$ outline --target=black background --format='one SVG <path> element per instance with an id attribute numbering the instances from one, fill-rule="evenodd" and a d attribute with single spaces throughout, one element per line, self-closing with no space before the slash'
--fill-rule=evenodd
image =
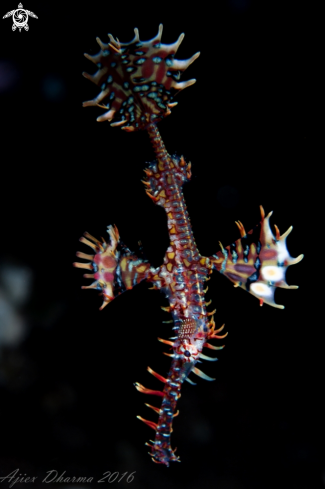
<path id="1" fill-rule="evenodd" d="M 24 8 L 34 11 L 38 19 L 29 18 L 29 32 L 11 31 L 12 19 L 1 19 L 0 95 L 1 99 L 1 190 L 0 293 L 10 304 L 11 298 L 5 271 L 29 270 L 32 280 L 26 283 L 30 296 L 14 310 L 23 323 L 23 334 L 16 341 L 0 341 L 0 478 L 19 468 L 17 475 L 37 476 L 36 483 L 15 484 L 19 487 L 44 487 L 46 471 L 56 470 L 67 477 L 93 476 L 92 484 L 56 484 L 61 487 L 99 487 L 97 481 L 106 471 L 136 473 L 133 483 L 112 484 L 136 488 L 189 488 L 249 489 L 256 488 L 317 489 L 325 486 L 323 403 L 323 351 L 321 339 L 323 324 L 321 288 L 322 245 L 320 157 L 315 156 L 315 72 L 311 54 L 316 44 L 314 20 L 317 16 L 300 4 L 288 6 L 244 0 L 224 1 L 213 7 L 206 1 L 191 6 L 186 3 L 96 1 L 60 7 L 53 2 L 25 1 Z M 216 325 L 225 323 L 229 336 L 216 364 L 203 363 L 202 370 L 217 380 L 211 383 L 198 379 L 197 386 L 184 385 L 171 441 L 182 461 L 167 468 L 152 463 L 144 445 L 154 433 L 136 419 L 136 414 L 153 420 L 157 417 L 142 404 L 156 401 L 139 394 L 132 385 L 136 381 L 155 389 L 160 383 L 146 372 L 147 365 L 165 376 L 170 364 L 156 338 L 171 336 L 170 325 L 161 324 L 170 317 L 159 308 L 167 301 L 144 283 L 119 297 L 100 313 L 101 300 L 94 291 L 81 291 L 82 272 L 71 267 L 77 250 L 89 252 L 78 240 L 85 230 L 98 237 L 105 236 L 107 224 L 115 223 L 125 244 L 136 251 L 139 239 L 151 264 L 160 265 L 168 243 L 165 213 L 147 198 L 142 183 L 144 164 L 154 158 L 146 133 L 127 134 L 95 120 L 102 110 L 82 107 L 80 102 L 94 98 L 99 89 L 80 76 L 82 71 L 94 72 L 94 67 L 82 54 L 98 52 L 96 35 L 105 41 L 108 31 L 125 43 L 133 38 L 133 27 L 138 27 L 143 41 L 156 35 L 159 23 L 164 23 L 163 43 L 173 43 L 183 31 L 186 35 L 176 57 L 184 60 L 199 50 L 202 54 L 181 79 L 197 78 L 197 83 L 177 96 L 179 104 L 159 127 L 168 150 L 192 161 L 192 181 L 183 188 L 200 254 L 208 256 L 219 250 L 219 239 L 225 246 L 239 237 L 234 221 L 240 219 L 249 231 L 259 220 L 259 205 L 274 213 L 271 220 L 283 232 L 292 224 L 294 229 L 287 242 L 292 257 L 305 253 L 304 261 L 287 271 L 287 283 L 301 286 L 297 291 L 277 290 L 275 301 L 286 306 L 284 311 L 265 306 L 260 308 L 256 299 L 214 273 L 207 295 L 217 309 Z M 14 1 L 1 2 L 1 16 L 16 7 Z M 2 310 L 2 328 L 10 328 Z M 6 478 L 2 487 L 10 487 Z"/>

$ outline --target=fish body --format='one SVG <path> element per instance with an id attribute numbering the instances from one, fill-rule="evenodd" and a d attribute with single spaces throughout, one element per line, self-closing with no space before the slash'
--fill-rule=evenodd
<path id="1" fill-rule="evenodd" d="M 155 430 L 155 439 L 149 443 L 152 461 L 168 466 L 170 462 L 179 460 L 171 446 L 172 421 L 177 414 L 176 407 L 184 380 L 194 383 L 188 376 L 191 372 L 206 380 L 213 380 L 195 366 L 199 360 L 214 361 L 218 359 L 203 354 L 203 348 L 220 351 L 225 345 L 217 346 L 208 342 L 214 339 L 223 339 L 227 334 L 218 334 L 224 329 L 224 325 L 217 329 L 214 320 L 215 310 L 208 312 L 205 300 L 205 283 L 214 270 L 227 277 L 235 286 L 243 289 L 257 297 L 261 305 L 266 303 L 274 307 L 284 308 L 274 302 L 274 293 L 277 287 L 298 288 L 285 283 L 286 268 L 301 261 L 303 254 L 294 259 L 290 256 L 286 246 L 286 239 L 293 227 L 281 236 L 276 225 L 274 235 L 270 226 L 271 212 L 266 216 L 261 206 L 261 222 L 247 233 L 241 221 L 236 222 L 241 237 L 225 248 L 220 244 L 220 251 L 209 257 L 201 256 L 196 245 L 182 189 L 183 184 L 191 179 L 191 163 L 187 163 L 183 157 L 169 155 L 158 130 L 157 123 L 171 112 L 176 103 L 173 99 L 179 91 L 194 84 L 195 80 L 179 81 L 182 73 L 201 53 L 197 53 L 187 60 L 176 60 L 175 55 L 185 35 L 183 33 L 174 44 L 166 45 L 161 43 L 162 29 L 160 24 L 157 36 L 148 41 L 140 41 L 139 32 L 135 28 L 135 38 L 129 43 L 121 43 L 110 34 L 108 44 L 96 39 L 101 49 L 96 56 L 84 55 L 99 68 L 93 76 L 84 72 L 85 77 L 100 87 L 101 91 L 95 99 L 85 102 L 83 106 L 97 106 L 105 109 L 105 113 L 98 117 L 97 121 L 108 121 L 127 132 L 146 130 L 152 144 L 156 159 L 145 168 L 145 191 L 153 203 L 166 209 L 169 244 L 161 266 L 155 268 L 145 259 L 130 250 L 121 240 L 116 226 L 108 226 L 109 240 L 101 242 L 87 233 L 79 240 L 93 250 L 91 255 L 79 251 L 76 256 L 88 261 L 74 263 L 76 267 L 91 271 L 84 276 L 93 280 L 91 285 L 82 287 L 101 290 L 103 300 L 101 310 L 120 294 L 145 280 L 155 289 L 164 293 L 169 302 L 169 307 L 162 308 L 172 315 L 173 340 L 158 339 L 169 347 L 167 354 L 173 359 L 166 378 L 147 367 L 148 371 L 164 384 L 163 390 L 151 390 L 136 382 L 135 387 L 142 393 L 161 398 L 161 407 L 146 404 L 158 414 L 158 423 L 137 416 L 140 420 Z"/>

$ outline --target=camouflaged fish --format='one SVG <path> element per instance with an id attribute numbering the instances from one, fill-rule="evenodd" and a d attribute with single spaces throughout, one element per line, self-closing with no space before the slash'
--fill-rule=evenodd
<path id="1" fill-rule="evenodd" d="M 82 288 L 100 289 L 103 299 L 102 309 L 118 295 L 145 280 L 164 293 L 170 304 L 165 310 L 171 313 L 174 335 L 170 340 L 158 339 L 169 346 L 173 353 L 165 353 L 173 359 L 166 379 L 148 367 L 148 371 L 163 383 L 163 389 L 157 391 L 146 388 L 138 383 L 134 384 L 138 391 L 160 398 L 160 407 L 145 404 L 158 414 L 158 422 L 138 418 L 155 430 L 155 438 L 149 443 L 152 460 L 169 466 L 170 461 L 180 461 L 171 447 L 170 439 L 173 419 L 177 415 L 176 405 L 180 395 L 181 386 L 184 381 L 193 382 L 188 378 L 191 372 L 207 380 L 213 380 L 195 366 L 199 359 L 212 361 L 217 360 L 203 354 L 203 348 L 218 350 L 224 347 L 209 343 L 214 339 L 223 339 L 227 334 L 220 334 L 224 327 L 216 328 L 213 315 L 215 311 L 207 312 L 204 285 L 212 271 L 216 270 L 232 281 L 235 287 L 240 287 L 259 299 L 261 305 L 265 303 L 278 308 L 285 307 L 274 303 L 274 293 L 277 287 L 294 289 L 298 287 L 286 285 L 285 276 L 287 267 L 301 261 L 303 254 L 294 259 L 289 255 L 286 245 L 286 239 L 293 227 L 281 236 L 276 225 L 274 236 L 270 227 L 270 212 L 266 217 L 261 206 L 261 222 L 252 230 L 246 232 L 241 221 L 236 222 L 240 232 L 240 238 L 210 257 L 201 256 L 195 242 L 182 190 L 183 184 L 191 179 L 191 165 L 182 157 L 168 155 L 156 124 L 171 112 L 171 108 L 176 105 L 174 98 L 180 91 L 194 84 L 196 80 L 180 81 L 180 76 L 191 63 L 198 58 L 200 52 L 185 60 L 175 59 L 175 55 L 185 35 L 183 33 L 174 44 L 161 44 L 162 26 L 160 24 L 157 36 L 148 41 L 140 41 L 137 28 L 133 41 L 122 44 L 109 33 L 109 42 L 105 44 L 97 38 L 100 50 L 96 56 L 84 55 L 99 68 L 93 76 L 84 72 L 85 77 L 100 87 L 100 93 L 96 98 L 82 105 L 104 108 L 105 112 L 96 120 L 111 122 L 111 126 L 119 126 L 126 131 L 147 130 L 157 159 L 145 168 L 145 191 L 153 203 L 165 209 L 170 243 L 161 266 L 157 268 L 152 267 L 148 261 L 129 250 L 122 242 L 115 226 L 108 226 L 109 241 L 102 242 L 87 233 L 79 240 L 94 250 L 91 255 L 79 252 L 76 256 L 88 262 L 74 263 L 76 267 L 89 270 L 85 277 L 93 280 L 93 284 Z"/>

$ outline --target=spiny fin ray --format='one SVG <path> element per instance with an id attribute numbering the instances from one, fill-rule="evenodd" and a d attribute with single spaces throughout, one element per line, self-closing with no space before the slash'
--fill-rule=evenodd
<path id="1" fill-rule="evenodd" d="M 138 29 L 134 29 L 135 36 L 132 41 L 125 43 L 120 42 L 108 33 L 109 43 L 104 43 L 98 37 L 96 40 L 100 48 L 99 54 L 94 55 L 84 54 L 88 60 L 97 65 L 98 71 L 94 74 L 83 73 L 83 76 L 100 87 L 101 91 L 97 97 L 84 103 L 83 107 L 94 106 L 102 106 L 108 111 L 97 118 L 97 121 L 113 121 L 113 127 L 121 126 L 124 131 L 129 132 L 146 128 L 149 122 L 156 123 L 170 114 L 170 110 L 175 104 L 173 97 L 180 91 L 195 83 L 195 79 L 179 82 L 180 75 L 200 56 L 199 51 L 187 60 L 178 60 L 174 57 L 185 35 L 181 34 L 176 42 L 171 44 L 161 44 L 163 27 L 160 23 L 157 36 L 148 41 L 141 41 Z"/>
<path id="2" fill-rule="evenodd" d="M 280 235 L 279 227 L 275 226 L 275 236 L 270 228 L 270 219 L 272 212 L 265 216 L 264 208 L 260 205 L 261 219 L 259 224 L 247 233 L 240 221 L 236 222 L 242 237 L 230 245 L 225 247 L 221 246 L 221 251 L 207 259 L 211 261 L 212 267 L 220 272 L 233 282 L 236 287 L 240 287 L 249 292 L 260 300 L 260 305 L 267 304 L 279 309 L 284 309 L 284 306 L 276 303 L 274 299 L 274 295 L 276 288 L 294 289 L 298 286 L 291 286 L 286 283 L 285 276 L 287 267 L 298 263 L 302 260 L 304 255 L 300 255 L 296 258 L 292 258 L 289 253 L 286 244 L 286 239 L 294 227 L 290 226 L 284 234 Z"/>

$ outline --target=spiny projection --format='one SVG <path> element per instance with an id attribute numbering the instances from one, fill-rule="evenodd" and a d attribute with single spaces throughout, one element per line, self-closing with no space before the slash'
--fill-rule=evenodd
<path id="1" fill-rule="evenodd" d="M 274 293 L 277 287 L 296 288 L 285 283 L 286 268 L 301 261 L 303 254 L 294 259 L 288 253 L 286 239 L 293 227 L 281 236 L 276 225 L 274 236 L 270 226 L 271 212 L 266 216 L 261 206 L 261 222 L 253 229 L 247 232 L 240 221 L 235 221 L 241 237 L 225 248 L 220 243 L 221 251 L 207 258 L 199 253 L 194 237 L 182 190 L 183 184 L 191 179 L 191 163 L 187 163 L 183 157 L 168 154 L 156 124 L 171 112 L 176 103 L 174 99 L 178 92 L 194 84 L 194 79 L 183 82 L 179 81 L 182 74 L 201 53 L 197 53 L 187 60 L 178 60 L 174 57 L 185 35 L 183 33 L 174 44 L 161 44 L 162 28 L 160 24 L 157 36 L 148 41 L 141 41 L 136 28 L 134 40 L 128 43 L 121 43 L 110 34 L 108 44 L 96 39 L 101 49 L 96 56 L 84 55 L 99 68 L 93 76 L 84 72 L 85 77 L 99 86 L 101 91 L 96 98 L 82 105 L 102 107 L 107 111 L 96 119 L 100 121 L 108 121 L 126 131 L 147 130 L 156 158 L 145 170 L 144 184 L 146 193 L 154 204 L 165 208 L 170 243 L 161 266 L 155 268 L 148 261 L 129 250 L 120 239 L 116 226 L 108 226 L 109 242 L 100 241 L 86 232 L 80 241 L 92 249 L 92 254 L 78 252 L 76 256 L 88 262 L 75 263 L 76 267 L 91 271 L 84 276 L 93 280 L 92 284 L 82 288 L 99 289 L 103 297 L 102 309 L 117 296 L 144 280 L 148 281 L 154 289 L 162 291 L 169 300 L 169 307 L 162 308 L 172 316 L 173 336 L 170 340 L 157 339 L 170 348 L 173 353 L 164 353 L 173 359 L 166 378 L 148 367 L 148 371 L 163 384 L 163 390 L 153 390 L 135 382 L 135 387 L 141 393 L 161 398 L 160 408 L 146 403 L 158 416 L 158 422 L 137 417 L 155 431 L 155 438 L 147 444 L 153 461 L 168 466 L 170 462 L 179 460 L 171 446 L 172 425 L 174 417 L 178 415 L 176 408 L 183 381 L 195 384 L 189 377 L 190 372 L 208 381 L 214 380 L 195 366 L 199 360 L 214 361 L 218 359 L 203 354 L 203 348 L 220 351 L 225 345 L 217 346 L 209 341 L 225 339 L 227 333 L 221 335 L 224 325 L 217 329 L 214 320 L 215 310 L 208 312 L 204 297 L 209 287 L 204 288 L 210 274 L 215 270 L 228 278 L 236 287 L 240 287 L 258 298 L 261 305 L 265 303 L 278 308 L 285 307 L 274 303 Z"/>

